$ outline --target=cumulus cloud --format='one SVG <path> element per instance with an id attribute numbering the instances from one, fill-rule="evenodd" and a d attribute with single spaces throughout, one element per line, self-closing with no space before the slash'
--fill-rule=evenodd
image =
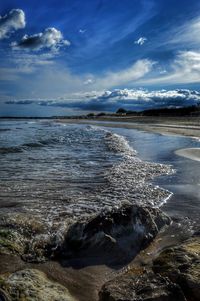
<path id="1" fill-rule="evenodd" d="M 147 38 L 145 37 L 140 37 L 139 39 L 134 42 L 136 44 L 142 46 L 147 40 Z"/>
<path id="2" fill-rule="evenodd" d="M 12 9 L 9 13 L 3 16 L 0 16 L 0 39 L 6 38 L 7 37 L 13 32 L 19 29 L 20 29 L 24 28 L 26 24 L 24 11 L 20 9 Z"/>
<path id="3" fill-rule="evenodd" d="M 62 33 L 58 30 L 52 27 L 53 28 L 48 28 L 44 30 L 44 32 L 32 35 L 26 35 L 18 42 L 12 42 L 11 46 L 16 49 L 24 49 L 39 50 L 45 48 L 49 48 L 54 50 L 58 49 L 62 46 L 69 46 L 70 44 L 69 40 L 64 40 Z"/>
<path id="4" fill-rule="evenodd" d="M 120 107 L 123 107 L 127 109 L 133 110 L 153 108 L 168 107 L 180 107 L 200 104 L 200 92 L 196 91 L 186 90 L 182 89 L 178 90 L 165 90 L 151 91 L 139 89 L 140 90 L 130 89 L 117 89 L 112 91 L 106 91 L 101 94 L 91 99 L 86 103 L 79 104 L 82 106 L 86 105 L 84 109 L 95 108 L 98 110 L 107 109 L 115 110 Z"/>
<path id="5" fill-rule="evenodd" d="M 44 106 L 63 107 L 89 111 L 93 110 L 96 111 L 116 111 L 120 106 L 128 110 L 141 110 L 153 108 L 172 107 L 181 107 L 193 105 L 200 105 L 200 92 L 185 89 L 169 90 L 161 90 L 155 91 L 128 89 L 117 89 L 112 91 L 97 92 L 87 93 L 76 95 L 76 99 L 72 100 L 73 96 L 71 98 L 60 100 L 21 100 L 7 101 L 6 104 L 20 104 L 27 105 L 35 103 L 39 105 Z"/>

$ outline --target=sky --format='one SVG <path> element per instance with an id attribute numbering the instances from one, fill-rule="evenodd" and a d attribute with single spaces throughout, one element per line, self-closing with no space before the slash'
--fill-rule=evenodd
<path id="1" fill-rule="evenodd" d="M 132 110 L 140 110 L 161 107 L 177 107 L 200 104 L 200 0 L 194 0 L 74 0 L 45 0 L 41 1 L 25 0 L 2 0 L 0 4 L 0 116 L 36 116 L 73 115 L 104 111 L 113 112 L 120 107 Z"/>

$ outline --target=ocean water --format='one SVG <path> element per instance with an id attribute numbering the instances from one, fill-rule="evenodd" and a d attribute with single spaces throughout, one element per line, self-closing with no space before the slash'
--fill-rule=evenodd
<path id="1" fill-rule="evenodd" d="M 52 121 L 12 121 L 6 120 L 0 122 L 0 199 L 1 215 L 20 213 L 26 213 L 48 225 L 49 231 L 55 230 L 85 217 L 113 207 L 118 207 L 124 202 L 138 203 L 142 205 L 159 206 L 166 203 L 163 207 L 171 216 L 183 216 L 196 221 L 199 215 L 200 187 L 200 180 L 199 163 L 175 155 L 174 151 L 179 148 L 194 147 L 200 145 L 198 141 L 182 137 L 173 137 L 147 133 L 135 130 L 100 127 L 93 125 L 80 125 L 56 123 Z"/>
<path id="2" fill-rule="evenodd" d="M 30 214 L 49 224 L 52 229 L 66 221 L 70 223 L 79 218 L 96 213 L 114 206 L 120 206 L 122 202 L 127 201 L 134 203 L 149 204 L 156 207 L 169 196 L 170 192 L 146 182 L 155 176 L 170 173 L 171 167 L 158 164 L 144 162 L 140 160 L 135 151 L 124 137 L 112 131 L 91 125 L 74 125 L 57 123 L 46 121 L 2 121 L 0 125 L 0 139 L 1 143 L 0 150 L 0 205 L 2 214 L 21 212 Z"/>

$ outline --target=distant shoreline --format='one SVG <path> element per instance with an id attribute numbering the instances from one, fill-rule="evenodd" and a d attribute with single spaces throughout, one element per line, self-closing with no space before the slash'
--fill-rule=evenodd
<path id="1" fill-rule="evenodd" d="M 136 129 L 149 132 L 153 132 L 158 133 L 164 135 L 174 135 L 187 136 L 193 138 L 200 138 L 200 119 L 196 117 L 185 118 L 181 117 L 182 118 L 174 117 L 169 118 L 153 117 L 129 117 L 131 118 L 123 117 L 116 117 L 114 118 L 106 118 L 84 119 L 56 119 L 55 121 L 64 123 L 87 124 L 94 124 L 98 126 L 113 127 L 119 128 Z"/>
<path id="2" fill-rule="evenodd" d="M 76 124 L 94 124 L 97 126 L 112 127 L 119 128 L 136 129 L 149 132 L 152 132 L 164 135 L 173 135 L 184 136 L 200 139 L 200 117 L 174 117 L 176 116 L 168 117 L 142 116 L 113 116 L 93 117 L 89 118 L 85 116 L 81 117 L 46 117 L 0 117 L 0 121 L 9 120 L 47 120 L 55 122 L 67 123 Z"/>

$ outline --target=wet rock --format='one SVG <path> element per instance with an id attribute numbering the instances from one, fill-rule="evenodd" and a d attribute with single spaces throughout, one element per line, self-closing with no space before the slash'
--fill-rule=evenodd
<path id="1" fill-rule="evenodd" d="M 45 231 L 45 227 L 44 224 L 37 219 L 32 216 L 28 214 L 22 213 L 16 213 L 14 214 L 8 214 L 4 216 L 1 216 L 0 222 L 0 226 L 1 228 L 10 229 L 17 231 L 19 234 L 28 238 L 32 237 L 34 235 L 43 233 Z"/>
<path id="2" fill-rule="evenodd" d="M 168 277 L 172 281 L 176 283 L 180 286 L 186 297 L 190 301 L 200 301 L 200 237 L 193 237 L 179 246 L 172 248 L 170 248 L 162 252 L 159 256 L 154 262 L 153 269 L 155 273 L 158 273 L 163 276 Z"/>
<path id="3" fill-rule="evenodd" d="M 57 250 L 57 256 L 72 257 L 76 257 L 81 255 L 88 256 L 91 254 L 99 255 L 103 259 L 106 254 L 109 254 L 109 257 L 113 259 L 117 259 L 118 263 L 124 261 L 129 260 L 135 256 L 138 252 L 150 243 L 163 226 L 170 223 L 170 219 L 158 209 L 147 207 L 141 207 L 137 205 L 124 204 L 123 206 L 101 213 L 90 219 L 78 222 L 71 226 L 60 249 Z"/>
<path id="4" fill-rule="evenodd" d="M 27 215 L 17 213 L 19 214 L 5 216 L 0 222 L 0 255 L 17 255 L 21 256 L 23 260 L 27 261 L 31 261 L 40 262 L 45 261 L 46 249 L 49 244 L 50 237 L 45 234 L 45 229 L 42 223 L 38 221 Z"/>
<path id="5" fill-rule="evenodd" d="M 0 290 L 0 301 L 10 301 L 10 299 L 7 295 L 6 292 L 1 289 Z"/>
<path id="6" fill-rule="evenodd" d="M 44 273 L 35 269 L 25 269 L 16 272 L 8 276 L 4 276 L 4 279 L 0 281 L 1 290 L 0 291 L 0 301 L 8 301 L 10 300 L 15 301 L 71 301 L 76 301 L 71 295 L 67 289 L 63 286 L 55 282 L 49 280 Z"/>
<path id="7" fill-rule="evenodd" d="M 119 276 L 108 282 L 103 286 L 99 294 L 99 300 L 102 301 L 176 301 L 200 301 L 200 236 L 195 236 L 184 242 L 178 246 L 164 250 L 153 262 L 152 269 L 139 266 L 135 266 L 123 273 Z"/>
<path id="8" fill-rule="evenodd" d="M 23 239 L 21 235 L 16 231 L 12 229 L 4 228 L 0 228 L 0 254 L 22 254 L 24 251 L 24 246 L 22 242 Z"/>
<path id="9" fill-rule="evenodd" d="M 74 258 L 80 255 L 93 256 L 99 257 L 104 264 L 106 255 L 109 260 L 115 262 L 122 263 L 130 260 L 155 237 L 159 230 L 171 220 L 158 209 L 153 209 L 149 207 L 143 207 L 125 202 L 121 205 L 113 209 L 108 209 L 97 215 L 90 215 L 82 217 L 80 221 L 72 223 L 68 225 L 68 218 L 66 224 L 61 231 L 56 231 L 46 234 L 47 230 L 43 224 L 27 215 L 23 214 L 9 215 L 3 218 L 0 222 L 0 254 L 4 254 L 19 255 L 25 262 L 40 263 L 55 257 L 59 258 L 66 257 Z"/>
<path id="10" fill-rule="evenodd" d="M 180 288 L 177 284 L 173 284 L 170 280 L 159 275 L 155 275 L 152 271 L 140 268 L 133 270 L 110 281 L 103 286 L 99 294 L 99 301 L 186 301 L 186 300 Z"/>

